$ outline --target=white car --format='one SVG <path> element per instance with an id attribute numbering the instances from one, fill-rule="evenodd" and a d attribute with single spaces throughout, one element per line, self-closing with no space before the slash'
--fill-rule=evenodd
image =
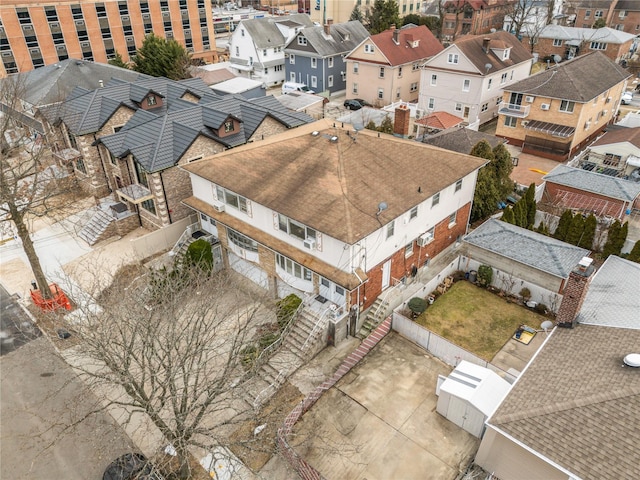
<path id="1" fill-rule="evenodd" d="M 622 95 L 621 99 L 621 103 L 622 105 L 626 105 L 630 104 L 633 99 L 633 93 L 630 91 L 625 91 Z"/>

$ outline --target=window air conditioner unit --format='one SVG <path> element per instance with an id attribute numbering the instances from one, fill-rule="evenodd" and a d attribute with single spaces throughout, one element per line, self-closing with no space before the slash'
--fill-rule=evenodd
<path id="1" fill-rule="evenodd" d="M 225 204 L 222 202 L 215 200 L 214 199 L 213 206 L 214 210 L 217 212 L 225 212 Z"/>
<path id="2" fill-rule="evenodd" d="M 148 13 L 144 13 L 143 15 L 142 13 L 142 18 L 144 19 L 148 19 L 150 18 L 150 14 Z"/>
<path id="3" fill-rule="evenodd" d="M 546 111 L 550 109 L 550 104 L 541 104 L 541 110 L 542 110 Z"/>
<path id="4" fill-rule="evenodd" d="M 529 121 L 525 121 L 527 120 L 523 121 L 522 120 L 521 124 L 523 127 L 528 125 Z"/>
<path id="5" fill-rule="evenodd" d="M 525 99 L 526 102 L 529 103 L 533 103 L 534 99 L 534 97 L 532 96 L 526 96 Z"/>
<path id="6" fill-rule="evenodd" d="M 88 48 L 90 47 L 90 43 L 88 42 L 81 42 L 80 44 L 82 48 Z"/>
<path id="7" fill-rule="evenodd" d="M 418 237 L 417 242 L 418 247 L 423 247 L 427 245 L 433 239 L 433 235 L 428 232 Z"/>
<path id="8" fill-rule="evenodd" d="M 55 22 L 51 22 L 50 25 L 51 28 L 59 28 L 59 23 Z"/>
<path id="9" fill-rule="evenodd" d="M 65 45 L 60 45 L 56 46 L 56 48 L 58 51 L 63 51 L 67 48 L 66 47 Z"/>
<path id="10" fill-rule="evenodd" d="M 607 114 L 608 113 L 608 109 L 607 111 L 606 109 L 602 111 L 602 114 L 603 116 Z"/>
<path id="11" fill-rule="evenodd" d="M 121 17 L 122 21 L 129 21 L 130 19 L 130 17 L 128 16 L 123 16 Z"/>
<path id="12" fill-rule="evenodd" d="M 316 240 L 312 238 L 308 238 L 303 241 L 303 243 L 304 247 L 310 250 L 315 250 L 316 246 Z"/>
<path id="13" fill-rule="evenodd" d="M 76 20 L 75 23 L 77 26 L 81 26 L 84 25 L 84 20 Z"/>

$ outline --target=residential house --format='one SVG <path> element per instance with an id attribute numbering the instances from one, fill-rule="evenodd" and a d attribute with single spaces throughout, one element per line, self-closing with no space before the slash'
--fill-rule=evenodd
<path id="1" fill-rule="evenodd" d="M 555 328 L 521 374 L 499 407 L 486 423 L 486 429 L 474 462 L 501 480 L 520 480 L 524 477 L 554 480 L 578 479 L 589 480 L 635 478 L 640 464 L 640 451 L 637 447 L 640 440 L 640 378 L 637 366 L 638 350 L 640 343 L 640 298 L 636 289 L 640 282 L 640 265 L 611 255 L 596 273 L 587 260 L 571 273 L 557 319 L 559 325 L 574 328 Z"/>
<path id="2" fill-rule="evenodd" d="M 640 183 L 627 180 L 579 168 L 574 168 L 563 165 L 559 165 L 543 177 L 545 184 L 541 204 L 545 204 L 555 209 L 558 214 L 567 209 L 587 214 L 593 213 L 598 217 L 606 217 L 624 220 L 633 209 L 640 209 Z"/>
<path id="3" fill-rule="evenodd" d="M 635 181 L 640 181 L 640 127 L 633 128 L 617 128 L 609 130 L 589 146 L 579 161 L 580 168 L 595 171 L 599 173 L 631 179 Z"/>
<path id="4" fill-rule="evenodd" d="M 479 142 L 484 140 L 493 148 L 505 141 L 493 135 L 482 132 L 476 131 L 466 128 L 449 128 L 433 135 L 426 137 L 423 141 L 431 145 L 441 148 L 454 151 L 465 154 L 470 153 L 474 146 Z"/>
<path id="5" fill-rule="evenodd" d="M 183 166 L 191 176 L 193 196 L 183 201 L 200 214 L 200 228 L 218 238 L 223 247 L 226 266 L 241 272 L 279 298 L 291 293 L 331 302 L 338 314 L 361 311 L 371 306 L 381 293 L 414 275 L 436 255 L 455 242 L 466 232 L 478 171 L 487 161 L 479 158 L 445 151 L 409 140 L 366 130 L 354 132 L 351 126 L 342 126 L 330 120 L 321 120 L 294 131 Z"/>
<path id="6" fill-rule="evenodd" d="M 595 51 L 599 51 L 615 62 L 620 62 L 631 57 L 634 46 L 635 34 L 631 34 L 605 27 L 600 29 L 582 28 L 577 28 L 558 25 L 548 25 L 538 32 L 522 32 L 522 43 L 533 52 L 542 60 L 552 64 L 556 63 L 556 56 L 563 60 L 571 59 L 577 56 Z"/>
<path id="7" fill-rule="evenodd" d="M 359 21 L 351 21 L 334 25 L 330 18 L 324 26 L 305 27 L 288 43 L 285 49 L 286 62 L 285 63 L 286 79 L 293 82 L 304 83 L 316 92 L 327 92 L 332 93 L 345 90 L 346 86 L 346 66 L 344 57 L 370 35 Z"/>
<path id="8" fill-rule="evenodd" d="M 442 46 L 426 26 L 408 25 L 400 29 L 393 27 L 376 35 L 371 36 L 362 42 L 347 55 L 347 98 L 361 98 L 376 106 L 386 105 L 399 100 L 415 102 L 419 97 L 420 67 L 425 61 L 443 50 Z"/>
<path id="9" fill-rule="evenodd" d="M 284 49 L 286 45 L 302 28 L 314 26 L 307 14 L 294 14 L 286 16 L 277 17 L 257 18 L 241 21 L 232 34 L 229 45 L 231 69 L 239 75 L 262 81 L 267 86 L 277 85 L 285 80 L 285 62 Z"/>
<path id="10" fill-rule="evenodd" d="M 321 25 L 325 25 L 329 19 L 333 19 L 337 23 L 341 23 L 349 21 L 354 8 L 359 8 L 364 18 L 367 11 L 373 4 L 373 0 L 311 0 L 310 16 L 312 21 Z M 401 17 L 410 14 L 418 14 L 422 12 L 422 7 L 425 2 L 424 0 L 397 0 L 398 8 L 398 12 Z"/>
<path id="11" fill-rule="evenodd" d="M 512 7 L 516 0 L 445 0 L 443 3 L 444 15 L 442 22 L 442 40 L 450 42 L 463 35 L 477 35 L 489 33 L 494 29 L 495 30 L 502 28 L 505 15 L 511 11 Z"/>
<path id="12" fill-rule="evenodd" d="M 542 234 L 495 219 L 490 219 L 463 238 L 465 270 L 477 270 L 480 265 L 490 265 L 493 269 L 492 285 L 517 296 L 522 288 L 528 288 L 531 293 L 531 300 L 545 305 L 553 311 L 557 311 L 571 272 L 579 261 L 590 253 L 589 251 Z"/>
<path id="13" fill-rule="evenodd" d="M 77 88 L 61 106 L 49 114 L 58 120 L 60 135 L 66 147 L 57 153 L 60 159 L 70 161 L 81 184 L 86 192 L 98 198 L 112 194 L 127 210 L 138 218 L 137 224 L 153 230 L 166 226 L 189 215 L 191 211 L 183 205 L 182 200 L 191 195 L 191 186 L 187 174 L 179 169 L 180 165 L 307 123 L 312 120 L 309 116 L 287 110 L 273 96 L 248 99 L 239 95 L 218 96 L 214 94 L 197 78 L 178 82 L 163 78 L 151 78 L 133 82 L 116 81 L 95 90 Z"/>
<path id="14" fill-rule="evenodd" d="M 441 132 L 445 130 L 453 129 L 455 127 L 462 128 L 464 121 L 462 118 L 442 111 L 437 111 L 421 117 L 415 121 L 416 127 L 416 136 L 420 136 L 425 143 L 429 135 Z"/>
<path id="15" fill-rule="evenodd" d="M 583 0 L 575 2 L 571 2 L 572 11 L 575 15 L 575 21 L 574 23 L 576 27 L 589 28 L 599 19 L 604 19 L 606 26 L 617 30 L 636 35 L 640 33 L 640 4 L 635 0 Z"/>
<path id="16" fill-rule="evenodd" d="M 507 138 L 511 144 L 522 146 L 523 152 L 563 161 L 587 146 L 615 117 L 622 93 L 630 74 L 600 52 L 593 52 L 555 66 L 506 87 L 503 100 L 499 107 L 499 119 L 495 135 Z"/>
<path id="17" fill-rule="evenodd" d="M 442 111 L 463 118 L 473 130 L 483 124 L 497 117 L 498 107 L 502 100 L 505 87 L 529 76 L 532 63 L 532 56 L 512 34 L 501 31 L 481 36 L 465 36 L 428 60 L 421 71 L 420 80 L 419 108 L 427 112 Z"/>
<path id="18" fill-rule="evenodd" d="M 556 22 L 561 15 L 562 4 L 562 0 L 522 0 L 513 7 L 509 8 L 504 18 L 503 30 L 518 35 L 528 31 L 530 36 L 536 32 L 540 32 L 546 25 Z"/>

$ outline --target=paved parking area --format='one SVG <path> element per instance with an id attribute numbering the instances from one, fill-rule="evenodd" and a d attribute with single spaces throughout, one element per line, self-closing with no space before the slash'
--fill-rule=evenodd
<path id="1" fill-rule="evenodd" d="M 401 479 L 406 480 L 430 478 L 455 479 L 475 454 L 480 441 L 435 412 L 437 400 L 435 391 L 438 374 L 447 375 L 452 369 L 401 336 L 392 332 L 334 387 L 325 393 L 296 426 L 292 441 L 299 453 L 327 479 L 368 479 Z"/>

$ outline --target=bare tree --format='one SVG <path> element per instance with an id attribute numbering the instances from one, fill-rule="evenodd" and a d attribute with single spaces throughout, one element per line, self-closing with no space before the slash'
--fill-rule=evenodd
<path id="1" fill-rule="evenodd" d="M 37 217 L 50 216 L 73 204 L 77 191 L 75 179 L 65 169 L 57 166 L 43 140 L 37 133 L 31 134 L 21 121 L 24 116 L 22 112 L 21 101 L 26 90 L 23 77 L 15 75 L 0 81 L 0 102 L 2 109 L 0 120 L 0 142 L 1 146 L 0 169 L 0 222 L 5 223 L 13 223 L 17 235 L 20 239 L 34 275 L 37 286 L 44 298 L 51 298 L 49 286 L 30 235 L 30 221 Z"/>
<path id="2" fill-rule="evenodd" d="M 179 271 L 144 272 L 133 281 L 113 285 L 98 298 L 100 308 L 86 308 L 81 314 L 82 321 L 73 327 L 79 344 L 76 365 L 89 384 L 100 391 L 108 392 L 103 408 L 120 407 L 129 412 L 125 424 L 141 414 L 150 420 L 174 450 L 179 464 L 179 478 L 187 478 L 191 475 L 190 452 L 199 449 L 220 454 L 231 451 L 273 452 L 274 442 L 258 441 L 252 432 L 256 425 L 276 424 L 269 414 L 285 416 L 286 412 L 255 413 L 250 403 L 248 392 L 255 392 L 256 369 L 250 366 L 255 354 L 256 339 L 260 344 L 260 333 L 265 325 L 277 324 L 273 301 L 265 299 L 262 294 L 248 291 L 225 271 L 210 276 L 197 268 L 184 268 Z M 248 436 L 238 435 L 237 431 L 248 424 L 253 426 Z"/>
<path id="3" fill-rule="evenodd" d="M 518 0 L 513 3 L 506 5 L 505 19 L 511 23 L 510 32 L 519 38 L 526 26 L 533 26 L 530 24 L 538 25 L 539 21 L 537 14 L 539 6 L 531 0 Z"/>

